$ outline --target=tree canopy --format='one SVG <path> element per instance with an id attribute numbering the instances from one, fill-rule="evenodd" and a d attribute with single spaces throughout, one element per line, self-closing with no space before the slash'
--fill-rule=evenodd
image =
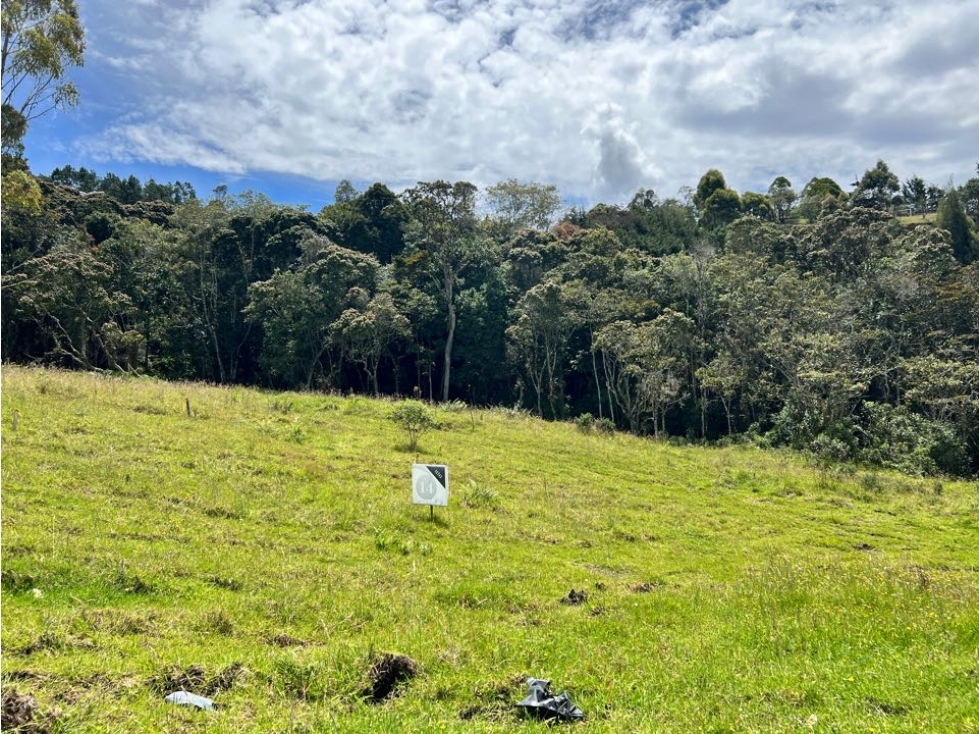
<path id="1" fill-rule="evenodd" d="M 397 195 L 380 181 L 363 191 L 341 184 L 335 202 L 316 214 L 249 192 L 234 196 L 224 189 L 203 201 L 182 186 L 63 166 L 45 178 L 20 168 L 5 173 L 2 242 L 2 359 L 286 389 L 336 390 L 507 405 L 559 420 L 587 414 L 636 433 L 711 441 L 729 436 L 918 473 L 979 473 L 979 289 L 972 210 L 977 180 L 934 196 L 932 183 L 924 188 L 939 210 L 934 221 L 905 218 L 907 196 L 895 203 L 890 168 L 880 163 L 852 202 L 831 178 L 813 177 L 795 201 L 788 179 L 777 178 L 771 190 L 788 206 L 780 219 L 770 194 L 730 189 L 717 169 L 706 172 L 695 195 L 678 201 L 641 188 L 626 207 L 601 203 L 551 224 L 554 187 L 505 181 L 483 198 L 471 182 L 423 181 Z M 921 184 L 908 180 L 908 195 L 920 196 Z"/>
<path id="2" fill-rule="evenodd" d="M 22 149 L 22 140 L 31 121 L 53 109 L 70 107 L 78 104 L 78 90 L 66 77 L 72 68 L 82 65 L 85 46 L 84 34 L 75 0 L 2 0 L 2 55 L 0 59 L 0 75 L 2 79 L 2 149 L 4 154 L 18 154 Z"/>

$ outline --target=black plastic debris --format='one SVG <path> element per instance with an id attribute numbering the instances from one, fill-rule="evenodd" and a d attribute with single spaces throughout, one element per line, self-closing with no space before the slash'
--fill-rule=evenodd
<path id="1" fill-rule="evenodd" d="M 571 721 L 584 718 L 584 712 L 575 706 L 567 691 L 555 696 L 551 694 L 549 690 L 552 681 L 530 677 L 526 681 L 529 688 L 529 695 L 516 705 L 530 715 L 542 719 L 559 719 L 567 721 Z"/>
<path id="2" fill-rule="evenodd" d="M 215 704 L 210 699 L 182 690 L 168 694 L 164 699 L 165 701 L 179 705 L 187 705 L 195 707 L 202 710 L 215 710 Z"/>

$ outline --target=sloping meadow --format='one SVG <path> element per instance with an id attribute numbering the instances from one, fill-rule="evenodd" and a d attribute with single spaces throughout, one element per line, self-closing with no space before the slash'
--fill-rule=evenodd
<path id="1" fill-rule="evenodd" d="M 746 448 L 683 447 L 622 435 L 602 435 L 504 410 L 472 411 L 458 404 L 432 408 L 440 428 L 422 436 L 416 453 L 390 416 L 392 402 L 4 367 L 2 377 L 2 661 L 5 728 L 24 722 L 35 731 L 112 732 L 153 731 L 262 732 L 540 731 L 547 725 L 523 718 L 514 704 L 526 695 L 526 677 L 549 678 L 585 712 L 587 731 L 715 732 L 979 732 L 979 488 L 976 484 L 812 467 L 796 455 Z M 449 465 L 450 506 L 434 510 L 411 504 L 411 465 L 416 461 Z M 204 712 L 163 701 L 176 689 L 210 697 L 217 710 Z M 389 662 L 404 660 L 406 673 L 381 690 L 373 676 Z"/>

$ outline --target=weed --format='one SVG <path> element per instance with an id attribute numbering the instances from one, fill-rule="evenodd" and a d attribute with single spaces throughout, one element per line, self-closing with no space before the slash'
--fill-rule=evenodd
<path id="1" fill-rule="evenodd" d="M 284 398 L 280 398 L 278 399 L 274 399 L 269 402 L 269 408 L 270 412 L 281 414 L 290 414 L 294 412 L 295 408 L 293 400 Z"/>
<path id="2" fill-rule="evenodd" d="M 214 634 L 227 637 L 231 636 L 235 633 L 236 627 L 234 622 L 223 609 L 218 610 L 206 613 L 197 625 L 197 629 L 204 634 Z"/>
<path id="3" fill-rule="evenodd" d="M 415 542 L 413 539 L 403 540 L 395 534 L 379 529 L 375 531 L 375 547 L 379 550 L 385 552 L 392 552 L 406 556 L 412 553 L 417 553 L 420 555 L 427 555 L 432 551 L 428 544 Z"/>
<path id="4" fill-rule="evenodd" d="M 865 473 L 860 475 L 859 480 L 861 487 L 869 492 L 878 493 L 883 491 L 883 484 L 880 477 L 877 473 Z"/>
<path id="5" fill-rule="evenodd" d="M 438 408 L 443 411 L 451 413 L 463 412 L 469 409 L 469 406 L 463 401 L 456 399 L 451 401 L 438 403 Z"/>
<path id="6" fill-rule="evenodd" d="M 291 426 L 286 438 L 290 442 L 298 444 L 304 444 L 307 440 L 307 435 L 302 425 L 296 423 Z"/>
<path id="7" fill-rule="evenodd" d="M 298 658 L 281 656 L 273 660 L 272 673 L 272 680 L 273 686 L 287 696 L 294 699 L 307 702 L 317 701 L 325 697 L 327 690 L 326 682 L 328 677 L 328 672 L 321 662 L 301 662 Z"/>
<path id="8" fill-rule="evenodd" d="M 533 416 L 529 410 L 516 406 L 511 407 L 507 406 L 493 406 L 488 409 L 489 413 L 501 416 L 508 419 L 528 419 Z"/>
<path id="9" fill-rule="evenodd" d="M 497 511 L 500 507 L 500 501 L 498 493 L 487 485 L 478 483 L 470 479 L 464 487 L 461 494 L 462 496 L 461 502 L 466 506 L 472 508 L 485 508 Z"/>
<path id="10" fill-rule="evenodd" d="M 153 583 L 147 581 L 139 575 L 130 571 L 124 562 L 120 562 L 115 568 L 109 576 L 107 585 L 114 590 L 130 594 L 140 595 L 153 593 L 156 589 Z"/>
<path id="11" fill-rule="evenodd" d="M 616 425 L 610 418 L 600 418 L 595 421 L 595 429 L 600 433 L 607 435 L 613 435 L 616 431 Z"/>

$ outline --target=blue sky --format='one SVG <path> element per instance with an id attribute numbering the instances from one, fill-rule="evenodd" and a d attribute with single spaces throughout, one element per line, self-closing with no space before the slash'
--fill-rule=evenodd
<path id="1" fill-rule="evenodd" d="M 85 66 L 72 75 L 81 93 L 80 107 L 35 121 L 26 140 L 28 160 L 38 174 L 66 164 L 165 181 L 190 181 L 202 196 L 223 182 L 234 192 L 252 188 L 281 203 L 303 203 L 315 211 L 330 201 L 337 181 L 346 177 L 362 187 L 379 179 L 397 190 L 420 180 L 468 180 L 482 187 L 510 178 L 556 184 L 569 201 L 624 203 L 640 186 L 670 197 L 716 166 L 738 190 L 765 190 L 776 176 L 785 174 L 799 190 L 812 176 L 831 176 L 845 187 L 882 157 L 903 180 L 915 173 L 933 183 L 963 182 L 974 174 L 979 151 L 979 6 L 975 0 L 701 0 L 78 0 L 88 41 Z"/>

